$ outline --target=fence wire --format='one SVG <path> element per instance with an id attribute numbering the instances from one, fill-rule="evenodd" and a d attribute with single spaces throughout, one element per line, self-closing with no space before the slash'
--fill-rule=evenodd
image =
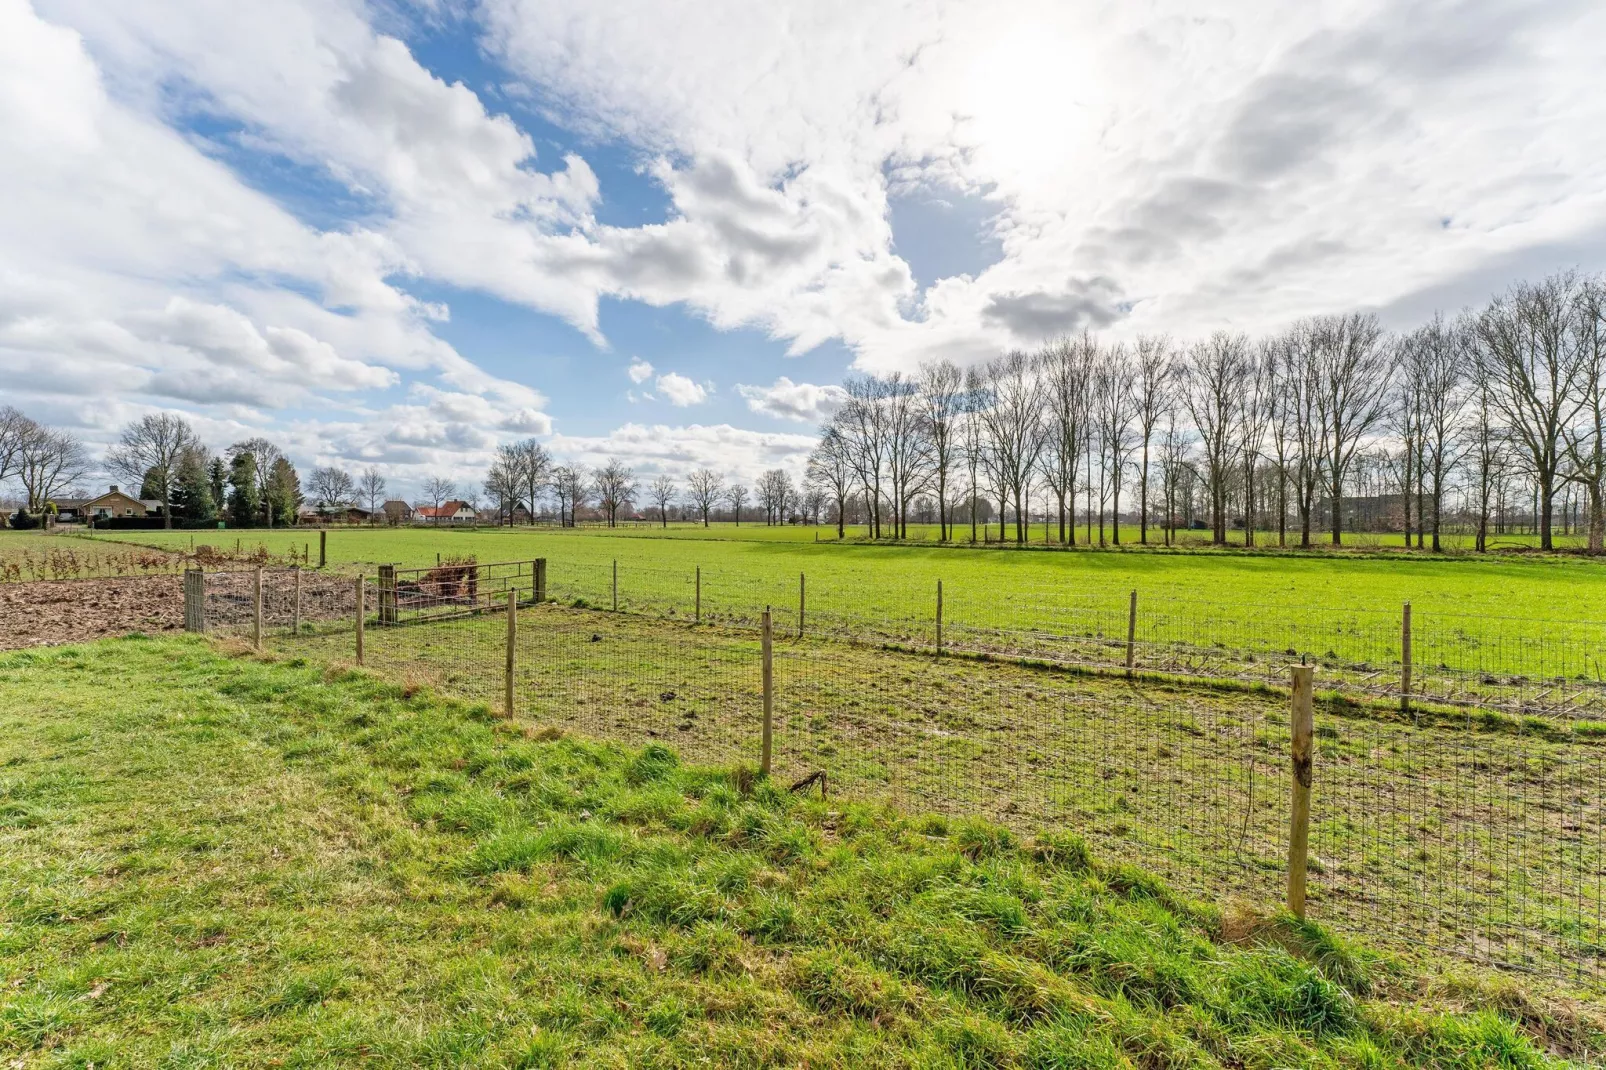
<path id="1" fill-rule="evenodd" d="M 1035 629 L 999 627 L 986 600 L 944 591 L 943 655 L 937 656 L 936 618 L 911 613 L 872 621 L 802 584 L 725 583 L 720 575 L 629 569 L 613 567 L 553 569 L 538 603 L 535 568 L 488 570 L 469 601 L 460 587 L 410 595 L 389 612 L 376 577 L 364 582 L 364 663 L 379 672 L 503 709 L 506 704 L 507 592 L 516 598 L 512 713 L 535 730 L 561 730 L 630 745 L 667 743 L 692 762 L 757 764 L 763 717 L 761 624 L 768 605 L 773 639 L 773 776 L 837 799 L 896 804 L 939 821 L 980 816 L 1023 831 L 1071 830 L 1104 857 L 1135 863 L 1196 895 L 1274 910 L 1282 901 L 1287 859 L 1290 730 L 1286 696 L 1266 687 L 1302 656 L 1318 663 L 1318 704 L 1311 834 L 1310 915 L 1332 928 L 1408 954 L 1445 953 L 1606 991 L 1606 726 L 1547 707 L 1544 716 L 1511 716 L 1494 709 L 1506 692 L 1487 705 L 1362 706 L 1341 698 L 1351 692 L 1398 696 L 1375 678 L 1391 652 L 1380 623 L 1363 613 L 1321 623 L 1317 611 L 1280 621 L 1187 604 L 1140 607 L 1130 646 L 1133 680 L 1056 668 L 1120 669 L 1128 656 L 1129 607 L 1088 600 Z M 352 579 L 263 572 L 265 637 L 344 659 L 353 658 L 358 611 Z M 255 573 L 206 575 L 207 627 L 245 635 L 255 627 Z M 1553 657 L 1520 628 L 1507 640 L 1494 621 L 1461 664 Z M 1247 681 L 1228 687 L 1179 686 L 1164 675 Z M 1421 684 L 1428 671 L 1412 680 L 1417 698 L 1440 696 Z M 302 627 L 293 629 L 298 584 Z"/>
<path id="2" fill-rule="evenodd" d="M 941 618 L 942 648 L 1083 667 L 1124 669 L 1130 637 L 1136 669 L 1152 674 L 1284 684 L 1290 665 L 1317 664 L 1326 688 L 1371 698 L 1400 699 L 1405 693 L 1405 608 L 1385 611 L 1181 599 L 1139 590 L 1134 615 L 1129 592 L 1046 583 L 1014 583 L 1007 594 L 961 582 L 943 585 Z M 568 563 L 554 569 L 550 594 L 564 604 L 733 627 L 756 627 L 764 606 L 770 606 L 778 633 L 935 649 L 938 642 L 938 584 L 877 572 L 765 576 L 720 569 L 688 569 Z M 1555 717 L 1606 718 L 1606 623 L 1461 615 L 1417 609 L 1411 617 L 1410 698 L 1415 702 Z"/>

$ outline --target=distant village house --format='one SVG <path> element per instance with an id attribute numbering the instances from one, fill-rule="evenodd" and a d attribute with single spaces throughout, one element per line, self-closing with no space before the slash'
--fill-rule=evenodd
<path id="1" fill-rule="evenodd" d="M 128 517 L 143 517 L 160 514 L 161 505 L 160 501 L 136 499 L 122 492 L 117 485 L 111 485 L 106 493 L 90 498 L 59 498 L 54 500 L 57 510 L 57 521 L 65 523 L 72 523 Z"/>

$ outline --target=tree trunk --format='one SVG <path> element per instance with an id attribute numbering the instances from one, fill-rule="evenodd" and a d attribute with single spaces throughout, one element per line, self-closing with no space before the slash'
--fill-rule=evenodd
<path id="1" fill-rule="evenodd" d="M 1552 525 L 1552 518 L 1554 491 L 1551 479 L 1542 479 L 1539 489 L 1540 536 L 1541 550 L 1553 550 Z"/>
<path id="2" fill-rule="evenodd" d="M 1589 496 L 1589 520 L 1587 549 L 1590 554 L 1600 554 L 1606 547 L 1606 517 L 1602 516 L 1603 498 L 1602 479 L 1597 477 L 1587 484 Z"/>

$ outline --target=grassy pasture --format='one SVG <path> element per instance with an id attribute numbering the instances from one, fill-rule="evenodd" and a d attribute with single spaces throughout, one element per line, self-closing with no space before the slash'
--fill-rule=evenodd
<path id="1" fill-rule="evenodd" d="M 1003 663 L 782 638 L 775 657 L 776 770 L 787 783 L 826 769 L 833 793 L 959 818 L 978 814 L 1022 832 L 1071 827 L 1104 856 L 1136 862 L 1196 896 L 1243 898 L 1259 907 L 1280 902 L 1286 870 L 1288 718 L 1286 697 L 1263 689 L 1223 689 L 1079 675 Z M 1605 985 L 1606 933 L 1599 907 L 1606 892 L 1600 788 L 1606 781 L 1606 727 L 1451 714 L 1412 721 L 1331 701 L 1318 710 L 1319 753 L 1312 837 L 1318 872 L 1312 879 L 1312 915 L 1345 934 L 1362 934 L 1404 955 L 1469 956 Z M 518 714 L 530 723 L 633 744 L 670 743 L 693 760 L 721 764 L 757 760 L 762 703 L 758 641 L 750 631 L 677 625 L 625 615 L 546 606 L 521 611 L 516 689 Z M 494 617 L 367 631 L 366 664 L 386 675 L 501 708 L 505 625 Z M 352 636 L 340 633 L 281 640 L 280 649 L 334 664 L 352 655 Z"/>
<path id="2" fill-rule="evenodd" d="M 1419 613 L 1606 622 L 1606 565 L 1578 557 L 1345 555 L 1283 553 L 1123 551 L 1022 551 L 912 545 L 812 542 L 817 529 L 724 525 L 711 528 L 628 529 L 334 529 L 329 534 L 330 565 L 433 565 L 438 553 L 475 555 L 482 562 L 547 556 L 554 568 L 606 568 L 617 559 L 622 569 L 671 571 L 685 578 L 699 565 L 707 576 L 753 584 L 768 583 L 779 593 L 792 589 L 800 572 L 823 591 L 837 587 L 853 609 L 871 613 L 895 602 L 930 598 L 940 577 L 951 592 L 971 591 L 991 604 L 1029 608 L 1038 601 L 1099 599 L 1119 605 L 1132 587 L 1149 597 L 1249 604 L 1276 609 L 1332 608 L 1394 612 L 1408 599 Z M 247 549 L 259 544 L 278 557 L 310 546 L 316 561 L 317 532 L 255 530 L 236 533 L 128 532 L 96 536 L 95 542 L 125 541 L 180 550 L 209 541 L 231 551 L 236 538 Z"/>
<path id="3" fill-rule="evenodd" d="M 229 654 L 199 639 L 130 639 L 0 656 L 0 1042 L 8 1067 L 613 1066 L 1010 1067 L 1353 1066 L 1524 1067 L 1589 1062 L 1604 1042 L 1592 1012 L 1548 1004 L 1518 987 L 1462 973 L 1427 978 L 1284 918 L 1222 913 L 1192 904 L 1140 870 L 1092 857 L 1074 835 L 1022 839 L 984 821 L 907 817 L 886 809 L 788 795 L 747 776 L 684 765 L 669 748 L 602 746 L 489 718 L 483 709 L 334 667 Z"/>

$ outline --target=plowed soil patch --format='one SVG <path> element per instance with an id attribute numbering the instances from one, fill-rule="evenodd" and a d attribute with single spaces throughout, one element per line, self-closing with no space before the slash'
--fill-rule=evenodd
<path id="1" fill-rule="evenodd" d="M 155 576 L 56 582 L 52 581 L 0 584 L 0 650 L 79 642 L 137 631 L 153 633 L 183 628 L 182 578 L 176 576 Z"/>

